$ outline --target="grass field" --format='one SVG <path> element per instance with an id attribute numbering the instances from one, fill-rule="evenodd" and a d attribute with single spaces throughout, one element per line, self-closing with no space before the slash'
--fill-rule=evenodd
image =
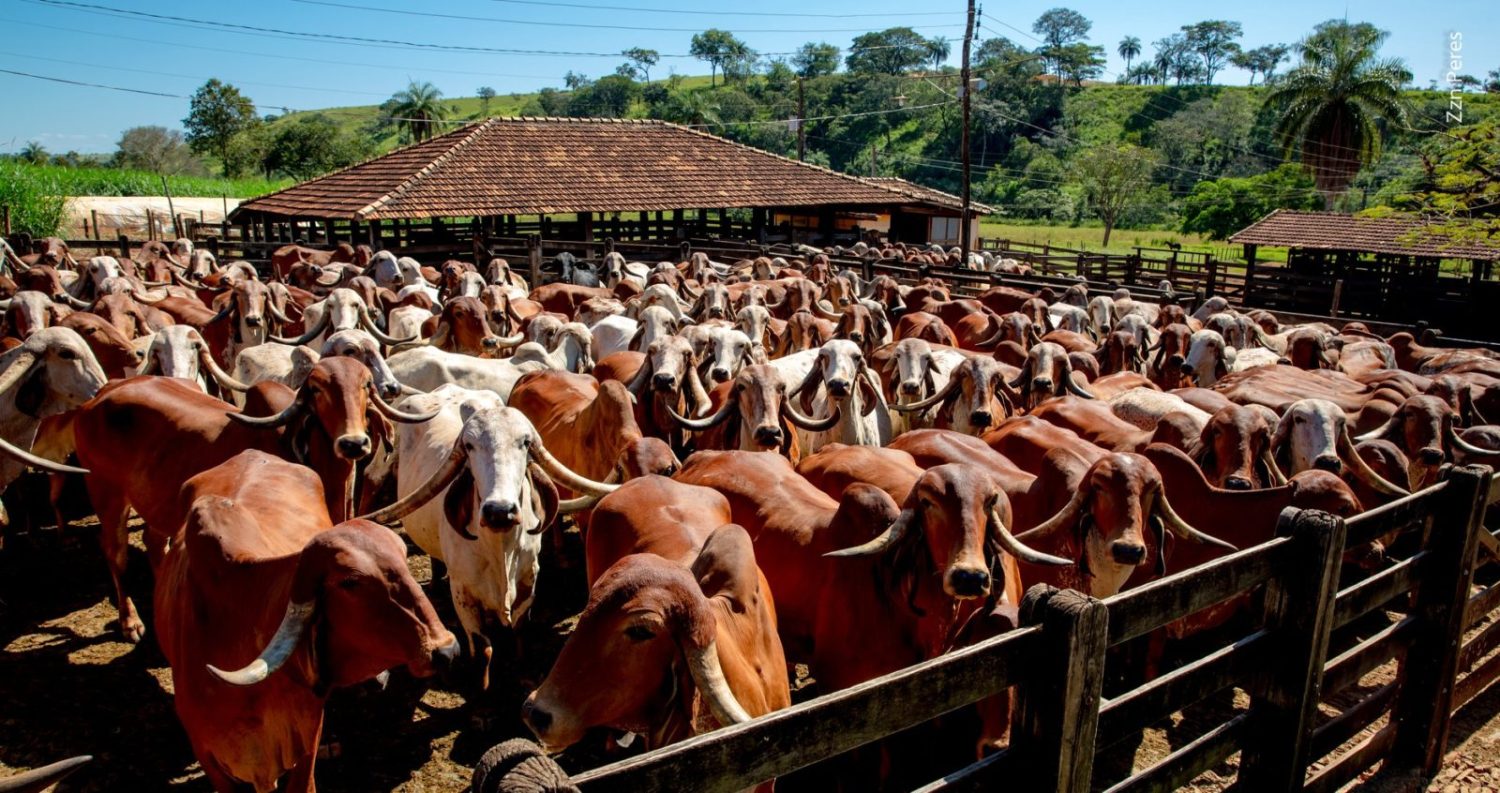
<path id="1" fill-rule="evenodd" d="M 1238 261 L 1243 254 L 1241 247 L 1221 240 L 1210 240 L 1199 235 L 1185 234 L 1171 230 L 1114 229 L 1108 248 L 1103 245 L 1103 227 L 1098 225 L 1050 225 L 1007 223 L 997 221 L 981 220 L 980 237 L 987 239 L 1001 239 L 1032 244 L 1049 244 L 1064 248 L 1121 254 L 1131 253 L 1135 247 L 1166 249 L 1172 243 L 1181 245 L 1182 250 L 1212 253 L 1219 259 L 1225 261 Z M 1258 260 L 1285 261 L 1286 253 L 1282 248 L 1262 248 L 1257 251 Z"/>
<path id="2" fill-rule="evenodd" d="M 162 196 L 162 176 L 152 172 L 101 168 L 79 168 L 56 166 L 42 166 L 14 163 L 14 170 L 6 170 L 6 177 L 30 181 L 46 194 L 68 196 Z M 237 179 L 185 176 L 167 176 L 167 185 L 173 195 L 246 198 L 260 195 L 290 185 L 292 180 L 255 178 Z"/>

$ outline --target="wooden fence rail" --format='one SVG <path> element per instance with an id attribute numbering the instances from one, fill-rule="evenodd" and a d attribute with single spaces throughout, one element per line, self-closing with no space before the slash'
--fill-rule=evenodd
<path id="1" fill-rule="evenodd" d="M 1442 760 L 1453 713 L 1500 676 L 1500 619 L 1490 621 L 1500 603 L 1500 582 L 1473 592 L 1474 570 L 1500 555 L 1500 539 L 1483 526 L 1487 505 L 1500 500 L 1488 468 L 1459 467 L 1435 486 L 1346 521 L 1320 512 L 1289 509 L 1282 514 L 1273 539 L 1101 601 L 1039 584 L 1025 594 L 1019 630 L 791 708 L 581 774 L 573 779 L 583 791 L 741 790 L 871 743 L 1011 688 L 1015 693 L 1015 719 L 1009 748 L 918 788 L 923 792 L 980 790 L 1157 791 L 1176 789 L 1238 753 L 1238 790 L 1333 791 L 1380 762 L 1392 773 L 1435 774 Z M 1206 608 L 1248 596 L 1255 619 L 1245 633 L 1224 638 L 1199 657 L 1135 686 L 1103 696 L 1107 667 L 1125 656 L 1124 647 Z M 1177 712 L 1232 687 L 1249 694 L 1249 707 L 1234 709 L 1149 767 L 1115 779 L 1096 761 Z M 1379 571 L 1339 586 L 1344 550 L 1392 535 L 1413 551 Z M 1352 683 L 1394 662 L 1396 677 L 1347 705 Z"/>

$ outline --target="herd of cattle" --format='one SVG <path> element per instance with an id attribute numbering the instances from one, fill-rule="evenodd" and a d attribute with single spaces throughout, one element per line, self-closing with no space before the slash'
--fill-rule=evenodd
<path id="1" fill-rule="evenodd" d="M 217 789 L 310 790 L 327 694 L 401 666 L 425 677 L 468 657 L 474 689 L 488 684 L 493 640 L 525 619 L 546 568 L 542 546 L 565 515 L 582 530 L 588 601 L 546 677 L 525 700 L 521 717 L 547 751 L 563 750 L 599 727 L 655 747 L 789 706 L 792 665 L 805 663 L 818 692 L 836 691 L 1014 628 L 1023 589 L 1040 581 L 1104 597 L 1269 539 L 1284 506 L 1314 507 L 1349 517 L 1431 483 L 1447 461 L 1490 461 L 1500 448 L 1500 358 L 1486 351 L 1423 347 L 1407 332 L 1382 339 L 1358 323 L 1288 325 L 1212 298 L 1196 308 L 1089 293 L 1083 284 L 1034 292 L 1001 286 L 964 298 L 933 278 L 912 285 L 835 268 L 824 252 L 719 263 L 698 252 L 683 262 L 637 263 L 610 252 L 591 286 L 573 277 L 533 288 L 502 259 L 429 266 L 364 247 L 277 249 L 265 275 L 243 262 L 222 264 L 187 242 L 145 244 L 131 260 L 102 256 L 76 262 L 61 240 L 41 240 L 25 255 L 7 250 L 0 383 L 0 488 L 30 467 L 51 473 L 60 526 L 65 478 L 83 475 L 116 591 L 119 630 L 134 643 L 148 632 L 124 586 L 129 513 L 140 516 L 154 580 L 153 632 L 171 667 L 176 709 L 204 773 Z M 458 624 L 444 624 L 408 569 L 403 535 L 444 570 Z M 1010 702 L 1002 697 L 980 704 L 971 745 L 981 753 L 1008 740 Z M 1155 647 L 1219 625 L 1243 604 L 1230 602 L 1163 631 Z M 1386 551 L 1379 541 L 1348 551 L 1348 565 L 1380 566 Z"/>

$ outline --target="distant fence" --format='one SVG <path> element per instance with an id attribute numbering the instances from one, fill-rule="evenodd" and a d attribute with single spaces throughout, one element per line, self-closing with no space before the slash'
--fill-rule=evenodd
<path id="1" fill-rule="evenodd" d="M 704 793 L 738 791 L 868 744 L 1014 687 L 1017 707 L 1009 748 L 923 786 L 920 791 L 1049 790 L 1079 793 L 1107 785 L 1109 791 L 1172 790 L 1239 753 L 1237 790 L 1331 792 L 1381 762 L 1387 772 L 1434 775 L 1444 757 L 1453 713 L 1500 677 L 1500 620 L 1489 621 L 1500 600 L 1500 584 L 1470 595 L 1476 568 L 1495 557 L 1497 540 L 1483 525 L 1487 505 L 1500 500 L 1488 468 L 1455 468 L 1436 486 L 1346 521 L 1315 511 L 1285 510 L 1272 540 L 1101 601 L 1041 584 L 1030 589 L 1021 605 L 1021 628 L 994 639 L 774 713 L 578 775 L 573 780 L 586 792 L 681 790 L 685 779 Z M 1210 606 L 1253 593 L 1253 624 L 1247 633 L 1221 640 L 1201 657 L 1106 700 L 1103 691 L 1108 651 Z M 1251 701 L 1151 766 L 1112 780 L 1094 767 L 1100 752 L 1231 686 L 1246 691 Z M 1385 569 L 1340 587 L 1341 560 L 1345 549 L 1391 534 L 1404 537 L 1414 552 Z M 1318 709 L 1380 666 L 1397 663 L 1395 679 L 1326 716 Z M 1393 613 L 1393 622 L 1358 641 L 1347 628 L 1373 612 Z"/>

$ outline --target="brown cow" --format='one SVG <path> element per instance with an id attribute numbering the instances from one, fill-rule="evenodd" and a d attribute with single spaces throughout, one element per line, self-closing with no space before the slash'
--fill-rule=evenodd
<path id="1" fill-rule="evenodd" d="M 431 345 L 445 351 L 481 357 L 494 357 L 501 347 L 519 344 L 523 338 L 520 334 L 510 337 L 502 337 L 494 334 L 489 321 L 489 311 L 478 298 L 468 297 L 451 298 L 443 307 L 441 313 L 426 321 L 421 334 L 428 339 Z"/>
<path id="2" fill-rule="evenodd" d="M 670 475 L 681 465 L 669 448 L 658 439 L 644 437 L 634 415 L 633 400 L 624 385 L 615 381 L 600 382 L 589 376 L 563 372 L 545 371 L 525 374 L 517 382 L 507 403 L 526 415 L 541 436 L 547 449 L 569 469 L 595 481 L 622 481 L 646 473 Z"/>
<path id="3" fill-rule="evenodd" d="M 815 420 L 800 413 L 788 396 L 788 386 L 774 367 L 765 363 L 743 367 L 733 380 L 715 387 L 709 398 L 716 408 L 711 415 L 697 419 L 684 418 L 673 409 L 668 411 L 671 419 L 682 428 L 700 433 L 695 443 L 698 449 L 736 449 L 746 451 L 776 451 L 794 461 L 799 457 L 795 427 L 812 432 L 827 431 L 837 424 L 840 413 L 836 405 L 827 417 Z"/>
<path id="4" fill-rule="evenodd" d="M 450 664 L 459 647 L 407 569 L 404 543 L 390 531 L 364 520 L 334 525 L 323 507 L 322 488 L 314 472 L 256 451 L 246 451 L 186 481 L 180 499 L 183 524 L 174 531 L 177 545 L 159 571 L 155 599 L 155 621 L 162 649 L 171 665 L 175 707 L 206 777 L 218 791 L 271 790 L 285 776 L 284 791 L 299 793 L 314 791 L 313 772 L 321 734 L 324 702 L 330 689 L 366 681 L 395 666 L 406 666 L 415 676 L 427 676 Z"/>
<path id="5" fill-rule="evenodd" d="M 894 336 L 898 340 L 913 338 L 921 339 L 933 344 L 957 347 L 958 343 L 953 331 L 937 316 L 919 311 L 903 314 L 897 322 Z"/>

